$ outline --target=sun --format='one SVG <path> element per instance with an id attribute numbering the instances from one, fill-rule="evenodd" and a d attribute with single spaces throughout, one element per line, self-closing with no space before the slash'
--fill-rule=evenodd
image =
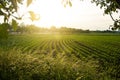
<path id="1" fill-rule="evenodd" d="M 32 22 L 34 23 L 32 24 L 35 24 L 39 26 L 43 26 L 48 28 L 53 25 L 58 27 L 63 26 L 72 22 L 70 21 L 72 20 L 71 17 L 73 16 L 67 13 L 72 13 L 70 9 L 70 7 L 66 7 L 66 9 L 61 2 L 61 0 L 36 0 L 30 5 L 29 10 L 35 11 L 34 12 L 38 15 L 40 15 L 40 20 Z"/>
<path id="2" fill-rule="evenodd" d="M 24 18 L 23 23 L 27 24 L 31 24 L 36 25 L 40 27 L 50 28 L 52 26 L 56 26 L 58 28 L 62 26 L 67 27 L 83 29 L 88 29 L 95 30 L 102 29 L 100 30 L 104 29 L 108 29 L 108 25 L 111 25 L 112 21 L 109 16 L 103 16 L 103 10 L 102 10 L 94 4 L 91 4 L 91 2 L 87 0 L 83 1 L 76 0 L 72 0 L 72 5 L 73 5 L 72 7 L 68 6 L 64 7 L 63 3 L 62 5 L 62 0 L 33 0 L 32 4 L 28 7 L 26 8 L 22 8 L 21 6 L 20 15 L 22 14 L 22 13 L 27 15 Z M 39 20 L 31 21 L 29 17 L 30 17 L 28 13 L 26 13 L 30 11 L 34 11 L 33 12 L 38 15 L 37 16 L 39 15 L 40 19 Z M 103 28 L 104 27 L 106 28 Z"/>

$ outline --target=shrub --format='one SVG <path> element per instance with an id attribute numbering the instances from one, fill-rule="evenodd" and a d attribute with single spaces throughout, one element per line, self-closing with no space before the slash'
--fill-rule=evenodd
<path id="1" fill-rule="evenodd" d="M 75 57 L 74 55 L 70 54 L 72 56 L 68 56 L 68 54 L 63 53 L 54 53 L 45 54 L 39 53 L 27 54 L 23 54 L 20 52 L 14 51 L 16 50 L 12 50 L 10 51 L 2 51 L 0 54 L 0 80 L 95 80 L 99 78 L 99 74 L 98 74 L 96 69 L 98 66 L 97 67 L 97 62 L 93 60 L 83 61 Z M 55 54 L 57 55 L 54 55 Z"/>
<path id="2" fill-rule="evenodd" d="M 7 39 L 8 37 L 8 31 L 7 31 L 9 26 L 11 26 L 9 24 L 5 23 L 1 24 L 0 25 L 0 39 Z"/>

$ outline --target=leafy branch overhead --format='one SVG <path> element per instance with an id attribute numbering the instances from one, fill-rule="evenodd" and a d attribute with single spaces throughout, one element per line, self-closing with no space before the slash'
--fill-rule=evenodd
<path id="1" fill-rule="evenodd" d="M 113 30 L 119 29 L 120 31 L 120 17 L 119 17 L 116 19 L 114 18 L 112 14 L 114 13 L 118 13 L 120 10 L 120 0 L 92 0 L 92 3 L 96 3 L 97 6 L 101 6 L 99 7 L 104 9 L 104 13 L 107 14 L 109 14 L 111 18 L 114 22 L 114 23 L 111 27 L 112 31 Z"/>
<path id="2" fill-rule="evenodd" d="M 4 16 L 4 22 L 7 22 L 8 23 L 10 16 L 11 16 L 17 19 L 21 19 L 17 16 L 13 15 L 14 13 L 18 11 L 18 4 L 24 4 L 22 2 L 24 1 L 22 0 L 0 0 L 0 16 Z M 27 0 L 27 8 L 32 2 L 32 0 Z"/>
<path id="3" fill-rule="evenodd" d="M 116 20 L 115 18 L 114 20 L 113 13 L 118 13 L 120 10 L 120 0 L 91 0 L 91 3 L 95 3 L 96 5 L 97 6 L 98 6 L 102 9 L 104 9 L 104 14 L 110 15 L 111 19 L 115 22 L 114 23 L 111 27 L 112 30 L 120 29 L 120 18 L 119 16 Z M 67 5 L 72 6 L 71 2 L 72 4 L 72 0 L 63 0 L 64 3 L 62 4 L 66 6 Z M 84 0 L 80 0 L 82 1 Z"/>
<path id="4" fill-rule="evenodd" d="M 11 21 L 9 20 L 11 16 L 12 19 L 13 17 L 12 23 L 13 29 L 16 30 L 15 27 L 16 29 L 18 25 L 16 20 L 21 20 L 24 15 L 22 16 L 15 15 L 13 14 L 18 12 L 18 6 L 19 4 L 23 5 L 23 1 L 25 0 L 0 0 L 0 16 L 4 16 L 4 23 L 8 23 Z M 32 21 L 37 20 L 38 20 L 38 18 L 34 12 L 32 11 L 28 12 L 30 13 L 30 18 Z M 33 0 L 27 0 L 26 4 L 27 6 L 25 7 L 29 7 Z"/>
<path id="5" fill-rule="evenodd" d="M 12 6 L 13 5 L 15 10 L 17 11 L 18 3 L 22 4 L 22 1 L 24 0 L 10 0 L 12 2 Z M 32 2 L 32 0 L 27 0 L 27 8 Z M 8 0 L 7 0 L 7 1 L 8 1 Z"/>
<path id="6" fill-rule="evenodd" d="M 30 17 L 30 18 L 33 22 L 35 20 L 39 20 L 40 19 L 39 14 L 37 17 L 37 13 L 36 15 L 33 11 L 29 11 Z"/>

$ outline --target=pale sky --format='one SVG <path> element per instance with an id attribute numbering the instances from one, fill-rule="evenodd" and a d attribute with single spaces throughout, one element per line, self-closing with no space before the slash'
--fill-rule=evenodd
<path id="1" fill-rule="evenodd" d="M 50 28 L 48 27 L 54 26 L 59 27 L 64 26 L 69 27 L 82 29 L 99 30 L 104 30 L 109 29 L 109 25 L 113 24 L 113 22 L 110 17 L 111 16 L 107 15 L 103 16 L 103 10 L 102 10 L 94 4 L 91 3 L 90 0 L 86 0 L 82 1 L 78 0 L 72 0 L 72 2 L 73 6 L 71 7 L 67 6 L 66 8 L 62 5 L 61 0 L 35 0 L 28 8 L 28 9 L 20 7 L 21 8 L 20 13 L 21 16 L 23 13 L 27 15 L 26 11 L 28 10 L 32 10 L 38 14 L 40 15 L 40 19 L 39 21 L 35 21 L 33 22 L 28 19 L 25 18 L 23 22 L 27 23 L 28 24 L 34 24 L 38 26 L 45 27 Z"/>

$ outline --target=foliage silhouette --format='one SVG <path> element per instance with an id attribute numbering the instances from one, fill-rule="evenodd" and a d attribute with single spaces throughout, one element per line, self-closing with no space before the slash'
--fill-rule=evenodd
<path id="1" fill-rule="evenodd" d="M 104 9 L 104 14 L 110 15 L 111 18 L 114 22 L 115 23 L 111 26 L 109 27 L 113 30 L 117 30 L 118 29 L 119 31 L 120 27 L 120 17 L 119 17 L 116 19 L 114 18 L 112 14 L 114 13 L 118 13 L 120 10 L 120 0 L 91 0 L 91 2 L 96 4 L 96 6 L 98 6 L 102 9 Z M 62 3 L 66 6 L 67 5 L 73 6 L 71 5 L 72 1 L 73 0 L 63 0 L 64 3 Z M 82 1 L 83 1 L 84 0 L 82 0 Z"/>

